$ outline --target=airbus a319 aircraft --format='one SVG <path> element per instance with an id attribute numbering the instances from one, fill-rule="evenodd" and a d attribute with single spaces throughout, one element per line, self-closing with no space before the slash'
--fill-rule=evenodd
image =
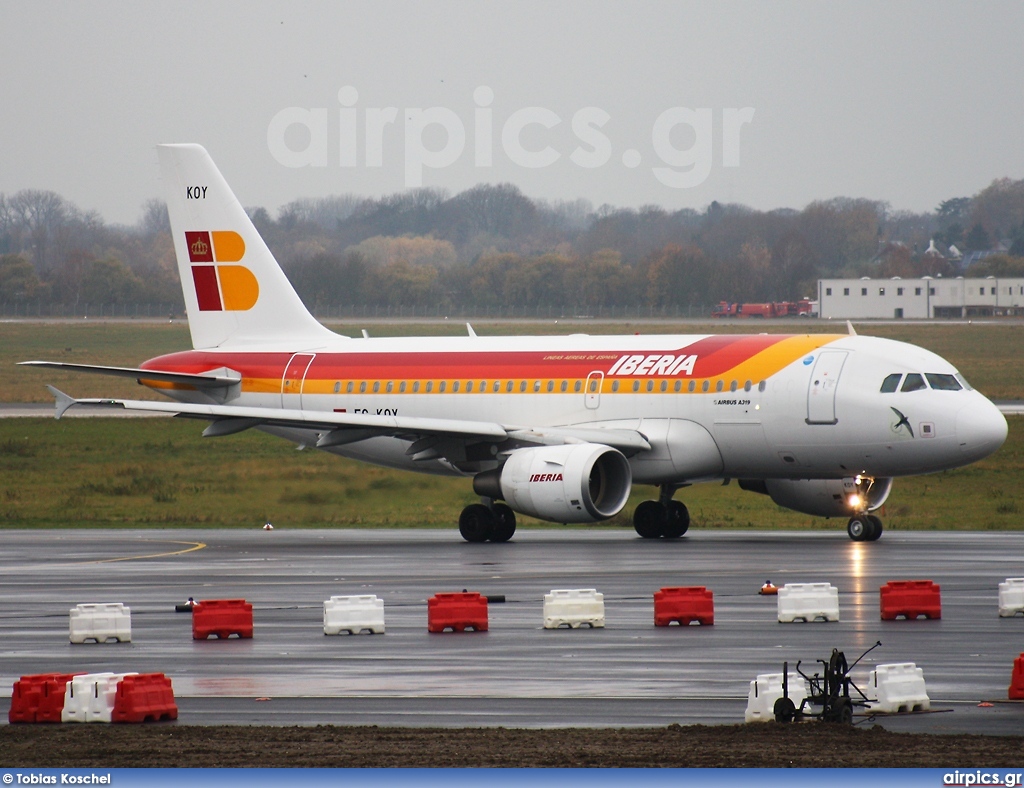
<path id="1" fill-rule="evenodd" d="M 202 435 L 214 438 L 256 428 L 301 445 L 397 469 L 470 477 L 481 502 L 464 508 L 458 525 L 465 540 L 503 542 L 514 536 L 517 512 L 557 523 L 591 523 L 611 519 L 623 510 L 634 484 L 652 485 L 659 493 L 636 508 L 632 518 L 640 537 L 674 539 L 686 533 L 691 517 L 674 493 L 694 483 L 735 479 L 743 490 L 769 495 L 778 505 L 811 515 L 848 518 L 848 535 L 859 542 L 879 539 L 883 522 L 873 513 L 886 501 L 895 477 L 929 473 L 966 465 L 996 452 L 1007 436 L 1007 423 L 999 410 L 940 356 L 910 344 L 852 334 L 478 337 L 472 330 L 458 338 L 351 338 L 332 333 L 311 317 L 207 152 L 196 144 L 158 147 L 193 350 L 153 358 L 135 369 L 33 361 L 29 365 L 126 376 L 167 396 L 175 402 L 72 398 L 54 389 L 58 417 L 75 404 L 158 412 L 209 421 Z"/>

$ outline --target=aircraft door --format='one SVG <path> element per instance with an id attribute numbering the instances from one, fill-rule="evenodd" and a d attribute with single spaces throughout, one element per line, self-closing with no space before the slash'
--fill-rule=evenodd
<path id="1" fill-rule="evenodd" d="M 593 371 L 588 376 L 586 381 L 585 396 L 585 405 L 587 409 L 595 410 L 599 407 L 601 391 L 603 385 L 604 373 L 601 371 Z"/>
<path id="2" fill-rule="evenodd" d="M 283 374 L 281 388 L 281 408 L 302 409 L 301 397 L 304 379 L 308 369 L 316 354 L 304 353 L 296 353 L 290 359 Z M 300 395 L 295 398 L 291 395 Z"/>
<path id="3" fill-rule="evenodd" d="M 846 351 L 826 351 L 819 354 L 810 377 L 807 401 L 807 424 L 833 425 L 837 423 L 835 408 L 835 397 L 840 374 L 848 354 Z"/>

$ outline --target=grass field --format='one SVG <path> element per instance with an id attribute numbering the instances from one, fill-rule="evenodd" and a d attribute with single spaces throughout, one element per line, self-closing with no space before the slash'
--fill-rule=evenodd
<path id="1" fill-rule="evenodd" d="M 0 527 L 93 526 L 97 527 L 176 526 L 256 527 L 269 520 L 279 527 L 454 527 L 462 507 L 475 500 L 469 481 L 384 470 L 311 450 L 299 452 L 287 442 L 253 431 L 218 439 L 201 439 L 202 422 L 161 419 L 95 419 L 0 419 Z M 0 402 L 49 402 L 43 383 L 52 383 L 76 396 L 157 397 L 133 382 L 109 377 L 29 370 L 14 365 L 18 360 L 41 359 L 134 366 L 149 357 L 190 347 L 187 325 L 134 322 L 73 323 L 0 323 Z M 1019 528 L 1024 508 L 1024 419 L 1011 418 L 1008 442 L 995 456 L 966 469 L 898 481 L 883 514 L 887 529 Z M 1024 366 L 1018 361 L 1024 342 L 1024 325 L 1015 323 L 907 324 L 860 325 L 859 333 L 902 339 L 931 349 L 955 363 L 975 386 L 994 399 L 1024 399 Z M 779 508 L 766 497 L 740 491 L 736 486 L 698 485 L 677 495 L 690 507 L 695 527 L 734 528 L 844 528 L 845 522 L 810 517 Z M 475 325 L 480 334 L 645 333 L 735 331 L 842 331 L 845 326 L 809 321 L 783 326 L 748 323 L 705 324 L 552 322 L 546 323 L 481 323 Z M 398 324 L 370 326 L 374 336 L 464 334 L 463 323 Z M 651 488 L 638 488 L 623 514 L 606 525 L 630 527 L 629 515 L 637 502 L 651 496 Z M 360 325 L 338 325 L 334 329 L 358 336 Z M 543 525 L 523 516 L 520 526 Z"/>
<path id="2" fill-rule="evenodd" d="M 253 431 L 216 439 L 201 438 L 202 422 L 167 419 L 18 419 L 0 419 L 0 522 L 3 527 L 75 527 L 200 526 L 257 528 L 268 520 L 278 527 L 455 527 L 461 507 L 476 500 L 469 481 L 380 469 L 313 450 L 297 451 L 290 443 Z M 1024 472 L 1024 420 L 1013 417 L 1008 441 L 995 456 L 965 469 L 897 481 L 884 513 L 886 529 L 1019 529 L 1024 508 L 1024 491 L 1019 482 Z M 690 507 L 695 527 L 730 528 L 845 528 L 845 521 L 810 517 L 782 509 L 765 496 L 740 491 L 738 487 L 707 484 L 685 489 L 676 496 Z M 637 488 L 625 512 L 605 525 L 629 528 L 632 509 L 654 489 Z M 545 525 L 525 517 L 518 518 L 522 527 Z"/>

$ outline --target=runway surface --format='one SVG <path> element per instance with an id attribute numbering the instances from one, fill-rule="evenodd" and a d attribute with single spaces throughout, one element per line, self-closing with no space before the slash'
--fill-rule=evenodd
<path id="1" fill-rule="evenodd" d="M 842 530 L 817 532 L 694 532 L 675 542 L 643 541 L 630 532 L 609 529 L 520 531 L 509 544 L 467 544 L 451 531 L 276 530 L 2 531 L 0 540 L 0 713 L 5 721 L 12 684 L 20 675 L 56 671 L 164 672 L 173 679 L 182 724 L 360 724 L 420 726 L 603 727 L 742 722 L 749 683 L 758 673 L 781 672 L 783 660 L 814 664 L 838 646 L 851 661 L 877 639 L 883 642 L 852 674 L 863 687 L 874 664 L 914 662 L 923 669 L 933 708 L 945 712 L 877 718 L 888 730 L 1006 734 L 1024 733 L 1024 703 L 1005 702 L 1013 661 L 1024 649 L 1024 616 L 1002 619 L 997 616 L 997 585 L 1006 578 L 1024 576 L 1024 539 L 1020 533 L 887 532 L 878 543 L 853 543 Z M 190 616 L 173 610 L 190 596 L 200 599 L 246 598 L 256 608 L 253 640 L 192 641 Z M 435 593 L 464 589 L 506 596 L 506 603 L 490 605 L 488 633 L 427 634 L 425 601 Z M 777 586 L 789 582 L 829 582 L 839 589 L 841 622 L 778 624 L 776 599 L 756 594 L 769 577 Z M 123 602 L 132 609 L 132 644 L 72 645 L 68 642 L 68 609 L 84 602 Z M 542 630 L 543 595 L 554 588 L 594 588 L 605 594 L 606 629 Z M 387 634 L 324 637 L 321 606 L 331 595 L 376 594 L 385 601 Z M 899 579 L 931 579 L 942 586 L 942 619 L 884 622 L 879 617 L 879 585 Z M 715 625 L 654 628 L 652 594 L 663 586 L 706 585 L 715 595 Z"/>

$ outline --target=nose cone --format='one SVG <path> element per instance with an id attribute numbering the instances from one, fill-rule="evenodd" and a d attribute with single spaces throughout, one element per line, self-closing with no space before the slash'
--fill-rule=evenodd
<path id="1" fill-rule="evenodd" d="M 1006 419 L 998 409 L 987 399 L 982 398 L 977 402 L 958 411 L 956 422 L 956 434 L 961 451 L 973 461 L 989 456 L 1001 447 L 1007 437 L 1008 429 Z"/>

